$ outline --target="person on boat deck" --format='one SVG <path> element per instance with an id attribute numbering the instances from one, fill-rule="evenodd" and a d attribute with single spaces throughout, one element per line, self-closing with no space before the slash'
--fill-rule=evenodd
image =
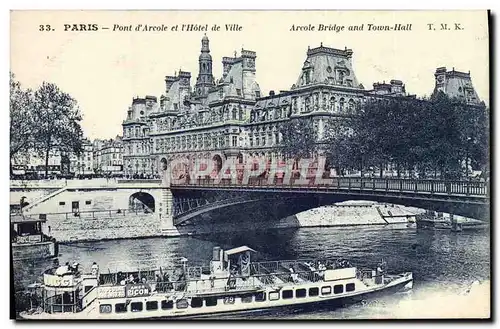
<path id="1" fill-rule="evenodd" d="M 56 270 L 55 274 L 59 276 L 63 276 L 69 274 L 71 274 L 69 262 L 66 262 L 66 264 L 62 266 L 61 266 Z"/>
<path id="2" fill-rule="evenodd" d="M 91 273 L 93 276 L 97 276 L 98 275 L 99 267 L 96 262 L 93 262 L 92 266 L 91 267 Z"/>
<path id="3" fill-rule="evenodd" d="M 135 279 L 133 274 L 130 274 L 128 281 L 128 283 L 134 283 L 134 281 Z"/>
<path id="4" fill-rule="evenodd" d="M 381 266 L 379 265 L 377 268 L 377 276 L 380 275 L 384 274 L 383 273 L 383 270 Z"/>
<path id="5" fill-rule="evenodd" d="M 11 232 L 12 242 L 15 242 L 17 237 L 17 231 L 13 228 L 12 227 Z"/>
<path id="6" fill-rule="evenodd" d="M 289 267 L 291 268 L 289 269 L 291 274 L 290 275 L 291 280 L 293 283 L 297 283 L 298 279 L 298 274 L 294 271 L 293 267 Z"/>
<path id="7" fill-rule="evenodd" d="M 163 276 L 163 279 L 164 289 L 169 290 L 173 289 L 173 285 L 170 281 L 170 279 L 168 273 L 165 272 Z"/>
<path id="8" fill-rule="evenodd" d="M 124 272 L 123 274 L 120 270 L 116 275 L 116 284 L 122 284 L 122 283 L 126 277 L 125 275 L 124 277 Z M 101 280 L 102 282 L 102 279 Z"/>
<path id="9" fill-rule="evenodd" d="M 175 290 L 180 291 L 184 290 L 186 286 L 186 281 L 185 283 L 186 277 L 184 272 L 181 272 L 179 276 L 177 282 L 178 280 L 177 289 Z"/>
<path id="10" fill-rule="evenodd" d="M 156 290 L 162 292 L 164 291 L 164 282 L 163 284 L 162 279 L 160 275 L 161 274 L 156 274 Z"/>
<path id="11" fill-rule="evenodd" d="M 229 274 L 229 275 L 226 285 L 227 285 L 227 289 L 235 289 L 236 287 L 236 279 L 233 274 Z"/>
<path id="12" fill-rule="evenodd" d="M 318 265 L 318 270 L 317 275 L 320 277 L 318 278 L 324 279 L 324 271 L 326 270 L 326 266 L 322 263 L 319 260 Z"/>
<path id="13" fill-rule="evenodd" d="M 77 274 L 75 273 L 79 273 L 78 272 L 79 263 L 78 262 L 74 262 L 71 267 L 70 269 L 72 273 Z"/>
<path id="14" fill-rule="evenodd" d="M 215 276 L 211 275 L 209 279 L 210 280 L 210 284 L 211 288 L 214 288 Z"/>

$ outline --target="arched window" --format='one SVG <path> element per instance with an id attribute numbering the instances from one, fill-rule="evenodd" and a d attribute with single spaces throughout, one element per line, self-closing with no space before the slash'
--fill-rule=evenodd
<path id="1" fill-rule="evenodd" d="M 332 96 L 330 99 L 330 101 L 329 108 L 330 112 L 335 113 L 336 111 L 336 101 L 335 97 Z"/>
<path id="2" fill-rule="evenodd" d="M 232 120 L 237 120 L 237 110 L 238 109 L 234 108 L 232 110 Z"/>
<path id="3" fill-rule="evenodd" d="M 340 85 L 343 85 L 344 83 L 344 79 L 345 73 L 342 71 L 340 71 L 339 74 L 339 79 L 338 81 Z"/>
<path id="4" fill-rule="evenodd" d="M 244 113 L 242 108 L 240 108 L 239 111 L 239 120 L 242 121 L 244 120 Z"/>
<path id="5" fill-rule="evenodd" d="M 355 101 L 352 99 L 351 98 L 348 102 L 348 110 L 350 114 L 353 114 L 355 109 Z"/>
<path id="6" fill-rule="evenodd" d="M 305 108 L 306 112 L 310 112 L 311 108 L 311 97 L 309 96 L 307 96 L 305 100 Z"/>

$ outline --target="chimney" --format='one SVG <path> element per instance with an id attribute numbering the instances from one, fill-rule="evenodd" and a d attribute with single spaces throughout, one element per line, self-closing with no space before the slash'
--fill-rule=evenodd
<path id="1" fill-rule="evenodd" d="M 178 80 L 179 79 L 175 76 L 167 76 L 165 77 L 166 93 L 168 93 L 170 89 L 174 82 Z"/>

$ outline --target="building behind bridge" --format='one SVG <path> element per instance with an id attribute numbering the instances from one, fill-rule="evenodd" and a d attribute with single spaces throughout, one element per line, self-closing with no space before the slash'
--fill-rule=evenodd
<path id="1" fill-rule="evenodd" d="M 256 79 L 256 51 L 242 49 L 240 55 L 222 58 L 223 70 L 221 78 L 214 78 L 208 37 L 204 36 L 199 57 L 199 71 L 193 88 L 191 84 L 191 73 L 181 70 L 172 76 L 165 76 L 165 92 L 160 97 L 150 96 L 134 98 L 123 123 L 123 156 L 124 174 L 129 177 L 157 176 L 159 164 L 162 159 L 169 161 L 177 157 L 209 157 L 211 151 L 221 151 L 227 157 L 237 158 L 241 162 L 250 157 L 264 157 L 271 159 L 277 156 L 274 148 L 281 140 L 279 124 L 292 118 L 307 118 L 312 119 L 320 141 L 330 118 L 352 115 L 366 99 L 377 97 L 415 97 L 407 93 L 404 83 L 398 80 L 373 84 L 373 89 L 368 90 L 357 80 L 352 63 L 353 51 L 349 49 L 336 49 L 321 45 L 307 50 L 306 57 L 297 79 L 289 90 L 276 92 L 272 91 L 266 96 L 262 95 Z M 435 92 L 442 91 L 450 96 L 463 99 L 470 104 L 479 104 L 479 99 L 472 85 L 470 74 L 438 67 L 435 76 Z"/>
<path id="2" fill-rule="evenodd" d="M 119 177 L 123 176 L 123 145 L 121 136 L 116 136 L 116 138 L 106 140 L 98 139 L 91 141 L 85 138 L 82 143 L 82 152 L 78 155 L 71 153 L 62 152 L 56 149 L 50 151 L 48 159 L 48 176 L 53 178 L 58 177 L 78 177 L 82 178 L 99 177 Z M 14 158 L 13 165 L 13 171 L 14 177 L 29 178 L 40 178 L 45 176 L 45 157 L 33 151 L 29 151 Z M 68 164 L 65 169 L 65 159 Z"/>

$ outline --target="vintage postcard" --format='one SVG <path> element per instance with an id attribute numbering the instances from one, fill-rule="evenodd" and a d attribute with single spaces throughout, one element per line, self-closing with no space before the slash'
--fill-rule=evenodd
<path id="1" fill-rule="evenodd" d="M 57 11 L 14 10 L 10 15 L 10 218 L 12 299 L 11 318 L 21 320 L 114 320 L 237 319 L 241 320 L 480 319 L 491 319 L 490 146 L 489 11 L 473 11 Z"/>

